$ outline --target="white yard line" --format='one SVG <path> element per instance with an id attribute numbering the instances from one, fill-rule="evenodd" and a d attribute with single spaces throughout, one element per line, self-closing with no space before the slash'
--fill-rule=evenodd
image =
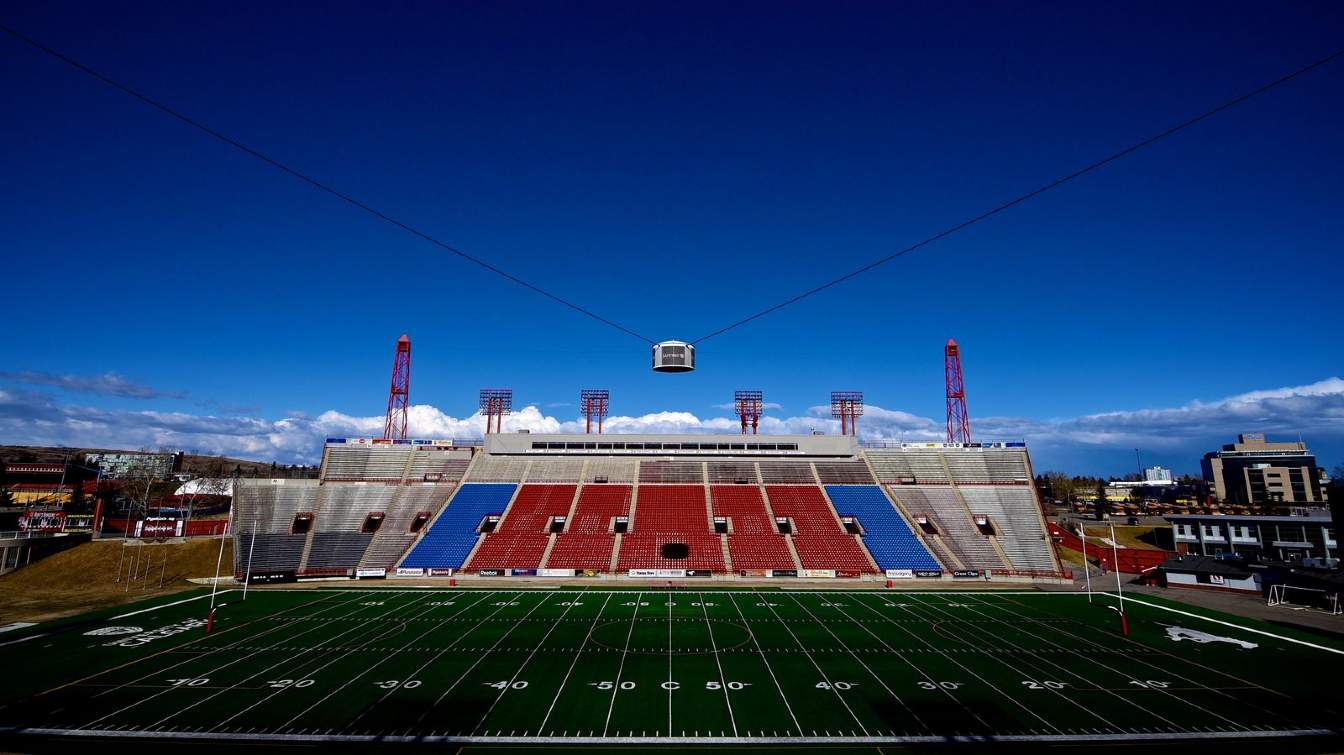
<path id="1" fill-rule="evenodd" d="M 193 602 L 211 597 L 209 593 L 205 593 L 201 595 L 172 602 L 154 606 L 111 617 L 107 620 L 118 620 L 156 611 L 166 608 Z M 236 590 L 231 588 L 217 593 L 216 597 L 221 598 L 226 594 L 230 592 L 236 592 Z"/>
<path id="2" fill-rule="evenodd" d="M 667 717 L 668 736 L 673 734 L 672 708 L 673 702 L 673 674 L 672 663 L 673 659 L 672 644 L 672 608 L 673 602 L 671 592 L 667 598 L 667 628 L 668 644 L 667 648 L 668 676 L 666 685 L 668 694 Z"/>
<path id="3" fill-rule="evenodd" d="M 318 706 L 348 687 L 348 686 L 396 656 L 397 653 L 403 651 L 427 635 L 442 628 L 448 622 L 457 618 L 488 597 L 483 595 L 480 600 L 463 607 L 448 617 L 438 622 L 423 633 L 405 643 L 400 650 L 385 654 L 379 661 L 367 667 L 351 678 L 280 725 L 282 727 L 288 727 Z"/>
<path id="4" fill-rule="evenodd" d="M 243 684 L 267 673 L 276 668 L 292 662 L 314 652 L 318 648 L 307 648 L 284 658 L 224 688 L 190 704 L 177 709 L 167 716 L 146 726 L 145 728 L 160 726 L 165 722 L 222 695 L 237 689 Z M 359 630 L 371 630 L 358 632 L 353 639 L 367 642 L 370 636 L 380 637 L 388 630 L 376 623 L 360 623 L 323 642 L 340 640 Z M 338 651 L 330 661 L 309 673 L 314 673 L 346 657 Z M 221 727 L 233 719 L 235 715 L 210 728 Z M 404 607 L 409 608 L 415 605 L 414 601 Z M 298 679 L 303 675 L 296 675 Z"/>
<path id="5" fill-rule="evenodd" d="M 616 696 L 619 691 L 625 660 L 629 653 L 629 647 L 643 593 L 639 593 L 635 601 L 634 611 L 631 618 L 626 640 L 619 665 L 604 726 L 603 735 L 605 737 L 609 727 Z"/>
<path id="6" fill-rule="evenodd" d="M 820 626 L 843 648 L 867 671 L 872 678 L 878 682 L 907 713 L 911 718 L 928 732 L 929 728 L 899 695 L 850 648 L 849 644 L 845 642 L 839 637 L 825 623 L 820 620 L 795 596 L 790 596 L 794 601 L 813 621 Z"/>
<path id="7" fill-rule="evenodd" d="M 547 640 L 557 627 L 561 625 L 567 615 L 572 608 L 575 601 L 571 600 L 558 619 L 554 620 L 543 636 L 536 644 L 520 666 L 510 677 L 507 684 L 487 710 L 482 716 L 480 721 L 472 731 L 472 736 L 483 725 L 498 704 L 511 688 L 513 684 L 517 681 L 519 676 L 540 649 L 545 646 Z"/>
<path id="8" fill-rule="evenodd" d="M 588 631 L 565 675 L 549 707 L 545 716 L 538 727 L 538 737 L 545 727 L 573 672 L 585 648 L 611 599 L 611 594 L 608 594 L 603 604 Z"/>
<path id="9" fill-rule="evenodd" d="M 93 720 L 85 724 L 85 728 L 95 725 L 151 700 L 155 699 L 174 690 L 179 688 L 176 686 L 169 686 L 161 691 L 136 701 L 122 708 Z M 270 645 L 247 654 L 236 658 L 233 660 L 220 666 L 213 668 L 203 673 L 194 674 L 191 678 L 201 678 L 208 674 L 214 674 L 226 668 L 249 659 L 276 646 Z M 310 628 L 291 637 L 283 638 L 286 642 L 294 637 L 302 636 L 325 625 L 319 623 Z M 335 636 L 339 637 L 362 626 L 362 624 L 359 624 Z M 359 613 L 359 609 L 341 618 L 347 618 L 355 613 Z M 337 605 L 349 605 L 348 601 L 347 603 Z"/>
<path id="10" fill-rule="evenodd" d="M 842 609 L 838 609 L 849 621 L 857 626 L 879 641 L 886 648 L 894 653 L 913 670 L 923 677 L 926 682 L 935 685 L 935 689 L 941 692 L 982 724 L 986 731 L 992 731 L 993 727 L 964 702 L 959 699 L 949 690 L 941 685 L 939 680 L 931 676 L 904 654 L 899 652 L 882 637 L 874 632 L 861 622 Z"/>
<path id="11" fill-rule="evenodd" d="M 798 639 L 796 635 L 784 620 L 780 617 L 773 604 L 766 600 L 767 607 L 781 625 L 790 635 L 817 672 L 830 689 L 837 699 L 851 716 L 862 731 L 866 737 L 870 733 L 850 707 L 828 675 L 822 669 L 806 646 Z"/>
<path id="12" fill-rule="evenodd" d="M 522 616 L 518 619 L 469 667 L 425 710 L 417 720 L 417 723 L 423 722 L 426 717 L 481 663 L 519 626 L 524 622 L 555 593 L 548 593 Z M 508 606 L 500 606 L 501 609 Z"/>
<path id="13" fill-rule="evenodd" d="M 757 652 L 757 656 L 760 657 L 771 677 L 795 727 L 802 735 L 802 728 L 780 683 L 771 666 L 764 650 L 759 643 L 758 639 L 750 628 L 749 623 L 736 600 L 730 593 L 730 599 L 743 621 L 743 626 L 751 637 Z"/>
<path id="14" fill-rule="evenodd" d="M 724 693 L 725 702 L 730 717 L 730 721 L 734 736 L 738 736 L 738 731 L 728 689 L 728 683 L 725 676 L 717 648 L 712 625 L 708 616 L 705 593 L 698 593 L 700 603 L 711 643 L 711 648 L 719 674 L 721 687 Z"/>
<path id="15" fill-rule="evenodd" d="M 1260 635 L 1274 638 L 1286 642 L 1300 645 L 1344 656 L 1344 650 L 1318 644 L 1236 624 L 1229 622 L 1153 603 L 1134 597 L 1126 597 L 1125 600 L 1134 603 L 1225 626 Z M 1099 593 L 1114 597 L 1113 593 Z"/>
<path id="16" fill-rule="evenodd" d="M 1061 730 L 1017 699 L 975 672 L 950 655 L 942 656 L 992 690 L 998 693 L 1049 728 L 1063 734 Z M 907 629 L 883 614 L 875 608 L 864 601 L 858 600 L 859 604 L 881 617 L 887 622 L 903 630 L 932 650 L 936 653 L 939 649 L 912 630 Z M 877 595 L 885 605 L 894 606 L 884 595 Z"/>

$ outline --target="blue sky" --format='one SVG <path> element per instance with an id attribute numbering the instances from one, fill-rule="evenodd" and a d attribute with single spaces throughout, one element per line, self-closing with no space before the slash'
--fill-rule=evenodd
<path id="1" fill-rule="evenodd" d="M 0 442 L 181 446 L 287 460 L 313 458 L 324 430 L 362 427 L 383 408 L 393 342 L 404 331 L 414 339 L 412 402 L 423 406 L 422 430 L 465 429 L 480 386 L 506 386 L 542 420 L 573 421 L 580 387 L 610 387 L 613 412 L 641 426 L 713 428 L 734 388 L 763 388 L 782 429 L 827 425 L 809 414 L 834 389 L 865 390 L 874 434 L 916 437 L 937 431 L 943 413 L 941 344 L 954 336 L 964 347 L 971 418 L 976 435 L 1025 434 L 1039 466 L 1102 473 L 1131 471 L 1136 444 L 1154 461 L 1195 472 L 1198 454 L 1241 429 L 1305 436 L 1329 467 L 1344 460 L 1343 340 L 1338 335 L 1344 228 L 1344 63 L 1338 62 L 995 219 L 702 346 L 699 371 L 686 377 L 651 374 L 646 345 L 507 283 L 339 203 L 7 37 L 1 39 L 0 235 L 4 238 L 6 326 L 0 334 Z M 690 339 L 925 236 L 1330 52 L 1344 39 L 1339 4 L 938 4 L 692 5 L 435 3 L 242 7 L 234 3 L 100 7 L 56 2 L 6 8 L 0 20 L 412 224 L 651 337 Z"/>

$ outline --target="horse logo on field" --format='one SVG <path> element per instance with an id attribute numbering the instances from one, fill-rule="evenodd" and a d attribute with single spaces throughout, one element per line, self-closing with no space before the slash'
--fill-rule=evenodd
<path id="1" fill-rule="evenodd" d="M 1254 649 L 1259 646 L 1255 643 L 1236 639 L 1231 637 L 1219 636 L 1200 631 L 1177 626 L 1167 626 L 1166 631 L 1169 638 L 1174 641 L 1187 640 L 1201 644 L 1205 644 L 1213 642 L 1224 642 L 1236 645 L 1244 649 Z"/>
<path id="2" fill-rule="evenodd" d="M 95 629 L 84 633 L 87 636 L 118 636 L 122 635 L 135 634 L 143 631 L 140 627 L 128 626 L 108 626 Z"/>

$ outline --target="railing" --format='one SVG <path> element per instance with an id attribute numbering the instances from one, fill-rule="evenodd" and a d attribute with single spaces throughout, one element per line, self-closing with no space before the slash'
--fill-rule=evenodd
<path id="1" fill-rule="evenodd" d="M 34 531 L 16 530 L 14 531 L 4 531 L 0 532 L 0 540 L 22 539 L 49 538 L 64 534 L 64 533 L 54 531 L 50 532 Z"/>
<path id="2" fill-rule="evenodd" d="M 892 448 L 899 449 L 908 445 L 917 448 L 928 448 L 925 444 L 934 443 L 933 448 L 958 448 L 968 446 L 974 447 L 989 446 L 997 444 L 1007 447 L 1023 447 L 1026 441 L 1023 437 L 1013 439 L 995 439 L 979 441 L 969 444 L 948 444 L 942 441 L 934 440 L 915 440 L 907 441 L 886 439 L 882 440 L 862 440 L 857 443 L 862 448 Z M 1010 446 L 1007 444 L 1023 444 Z"/>

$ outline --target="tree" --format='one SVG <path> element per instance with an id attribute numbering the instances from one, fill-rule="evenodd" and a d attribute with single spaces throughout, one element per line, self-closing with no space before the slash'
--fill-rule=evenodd
<path id="1" fill-rule="evenodd" d="M 1075 489 L 1073 480 L 1061 471 L 1048 471 L 1044 473 L 1044 485 L 1049 489 L 1051 497 L 1058 501 L 1066 503 L 1070 501 Z"/>
<path id="2" fill-rule="evenodd" d="M 1107 497 L 1107 485 L 1105 481 L 1098 480 L 1096 484 L 1096 503 L 1095 505 L 1097 518 L 1101 519 L 1110 514 L 1110 503 Z"/>

